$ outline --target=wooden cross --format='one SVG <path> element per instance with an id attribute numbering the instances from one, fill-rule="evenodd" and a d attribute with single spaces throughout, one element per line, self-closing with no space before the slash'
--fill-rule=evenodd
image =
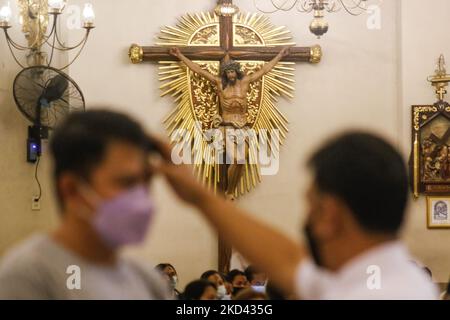
<path id="1" fill-rule="evenodd" d="M 430 139 L 434 141 L 433 142 L 439 146 L 443 146 L 447 144 L 447 142 L 450 137 L 450 127 L 446 132 L 442 138 L 437 137 L 433 132 L 430 136 Z"/>
<path id="2" fill-rule="evenodd" d="M 272 60 L 280 51 L 280 47 L 261 47 L 257 46 L 247 47 L 242 47 L 234 46 L 233 16 L 220 16 L 220 46 L 186 46 L 180 47 L 180 51 L 190 60 L 218 60 L 222 61 L 227 55 L 234 60 L 245 60 L 268 61 Z M 136 56 L 132 57 L 132 63 L 167 61 L 178 61 L 177 58 L 169 54 L 169 48 L 157 46 L 145 46 L 139 48 L 139 52 Z M 289 55 L 283 58 L 283 61 L 294 62 L 302 62 L 319 63 L 322 55 L 320 46 L 315 46 L 311 47 L 291 47 Z M 232 0 L 218 0 L 218 4 L 232 4 Z"/>
<path id="3" fill-rule="evenodd" d="M 234 46 L 233 16 L 219 15 L 220 35 L 220 46 L 187 46 L 179 47 L 182 54 L 191 60 L 214 60 L 223 62 L 227 59 L 240 60 L 265 61 L 269 61 L 279 54 L 281 47 L 262 47 L 258 46 L 244 47 Z M 154 46 L 141 46 L 133 45 L 130 51 L 130 58 L 133 63 L 167 61 L 178 61 L 178 59 L 170 54 L 168 47 Z M 281 61 L 294 62 L 302 62 L 319 63 L 321 59 L 322 54 L 320 46 L 315 46 L 311 47 L 290 47 L 290 53 Z M 219 253 L 218 266 L 220 271 L 225 273 L 229 271 L 232 249 L 219 237 Z M 217 5 L 233 5 L 233 0 L 218 0 Z M 226 186 L 221 186 L 221 190 L 227 190 Z"/>

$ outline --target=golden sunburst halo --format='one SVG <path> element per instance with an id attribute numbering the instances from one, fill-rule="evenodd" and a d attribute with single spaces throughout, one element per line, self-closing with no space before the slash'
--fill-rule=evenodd
<path id="1" fill-rule="evenodd" d="M 171 95 L 177 105 L 164 121 L 172 143 L 179 145 L 190 145 L 194 159 L 194 169 L 199 179 L 216 191 L 222 178 L 221 166 L 216 163 L 216 149 L 204 138 L 204 134 L 211 126 L 214 116 L 218 114 L 218 98 L 214 86 L 204 78 L 186 68 L 182 62 L 160 61 L 159 80 L 163 82 L 160 88 L 162 92 L 161 96 Z M 294 83 L 294 62 L 281 62 L 261 80 L 252 84 L 251 91 L 247 94 L 248 106 L 248 121 L 258 136 L 265 136 L 273 130 L 278 130 L 281 144 L 285 141 L 288 130 L 288 121 L 276 106 L 277 98 L 281 96 L 293 97 L 294 87 L 290 84 Z M 156 45 L 167 47 L 200 46 L 220 46 L 220 32 L 219 17 L 213 12 L 187 14 L 181 17 L 175 27 L 167 26 L 161 29 Z M 266 16 L 255 13 L 251 14 L 239 13 L 233 17 L 234 46 L 239 47 L 264 46 L 268 47 L 294 45 L 290 32 L 284 27 L 275 27 Z M 257 157 L 260 147 L 257 140 L 249 146 L 249 162 L 245 166 L 245 170 L 233 195 L 238 197 L 252 190 L 261 180 L 261 170 Z M 262 61 L 239 61 L 246 75 L 256 71 L 266 62 Z M 219 61 L 195 61 L 210 73 L 219 75 Z M 268 151 L 276 155 L 279 149 L 276 145 L 274 150 Z M 182 135 L 176 133 L 181 129 Z"/>

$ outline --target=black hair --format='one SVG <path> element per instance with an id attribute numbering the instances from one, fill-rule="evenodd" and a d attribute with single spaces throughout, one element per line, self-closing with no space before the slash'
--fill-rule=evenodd
<path id="1" fill-rule="evenodd" d="M 65 118 L 62 123 L 57 126 L 52 136 L 50 143 L 50 149 L 54 162 L 54 176 L 56 191 L 60 204 L 63 205 L 61 196 L 58 187 L 58 180 L 62 173 L 67 172 L 73 172 L 89 182 L 92 171 L 100 164 L 104 156 L 107 146 L 114 141 L 122 141 L 134 145 L 147 151 L 148 144 L 149 140 L 142 127 L 135 121 L 123 114 L 104 110 L 92 110 L 94 111 L 78 112 L 72 113 Z"/>
<path id="2" fill-rule="evenodd" d="M 388 143 L 382 139 L 371 134 L 360 132 L 349 132 L 338 137 L 325 145 L 312 155 L 309 161 L 309 165 L 314 171 L 315 183 L 319 191 L 337 196 L 348 206 L 356 220 L 363 229 L 370 232 L 396 234 L 399 230 L 404 219 L 404 214 L 408 196 L 408 181 L 406 167 L 401 155 Z"/>
<path id="3" fill-rule="evenodd" d="M 219 272 L 219 274 L 222 278 L 224 282 L 226 282 L 230 283 L 230 282 L 227 275 L 223 273 Z"/>
<path id="4" fill-rule="evenodd" d="M 235 269 L 231 270 L 228 274 L 227 277 L 230 283 L 232 283 L 235 278 L 235 277 L 240 276 L 245 276 L 247 275 L 243 272 L 237 269 Z"/>
<path id="5" fill-rule="evenodd" d="M 185 300 L 199 300 L 204 293 L 205 291 L 208 287 L 212 287 L 217 290 L 217 288 L 215 284 L 211 282 L 206 280 L 200 279 L 201 280 L 196 280 L 191 282 L 187 285 L 183 294 L 182 295 L 182 299 Z"/>
<path id="6" fill-rule="evenodd" d="M 266 287 L 266 295 L 267 295 L 269 300 L 287 300 L 287 299 L 283 292 L 273 285 L 271 281 L 269 281 Z"/>
<path id="7" fill-rule="evenodd" d="M 206 280 L 211 276 L 217 274 L 222 277 L 219 273 L 218 271 L 214 270 L 209 270 L 205 272 L 201 275 L 200 279 Z"/>
<path id="8" fill-rule="evenodd" d="M 244 272 L 246 276 L 248 281 L 251 282 L 254 278 L 255 274 L 259 273 L 257 269 L 253 266 L 251 265 L 247 267 Z"/>
<path id="9" fill-rule="evenodd" d="M 175 268 L 172 264 L 168 263 L 161 263 L 157 265 L 156 265 L 154 269 L 160 272 L 164 272 L 164 271 L 167 267 L 171 267 L 177 274 L 177 272 Z"/>

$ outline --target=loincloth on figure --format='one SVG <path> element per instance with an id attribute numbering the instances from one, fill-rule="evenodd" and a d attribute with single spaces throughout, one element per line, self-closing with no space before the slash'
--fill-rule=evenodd
<path id="1" fill-rule="evenodd" d="M 211 127 L 221 130 L 225 155 L 225 164 L 227 167 L 227 178 L 226 193 L 232 195 L 233 195 L 245 171 L 245 167 L 249 162 L 249 141 L 250 137 L 248 135 L 250 128 L 246 122 L 245 124 L 239 123 L 222 121 L 221 116 L 216 116 Z"/>

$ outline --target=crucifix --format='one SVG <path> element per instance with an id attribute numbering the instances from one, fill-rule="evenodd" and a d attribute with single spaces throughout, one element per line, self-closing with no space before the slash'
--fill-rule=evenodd
<path id="1" fill-rule="evenodd" d="M 218 0 L 215 13 L 218 17 L 218 40 L 217 45 L 201 44 L 203 45 L 192 45 L 186 44 L 173 46 L 178 48 L 180 54 L 190 60 L 201 61 L 220 61 L 220 65 L 223 66 L 230 60 L 241 61 L 257 61 L 266 62 L 271 61 L 279 55 L 282 48 L 281 43 L 265 46 L 256 44 L 248 45 L 238 45 L 235 39 L 236 32 L 234 18 L 238 10 L 231 0 Z M 178 55 L 171 54 L 171 48 L 166 45 L 160 46 L 145 46 L 131 45 L 129 56 L 133 63 L 149 62 L 172 61 L 179 61 Z M 319 63 L 321 59 L 322 54 L 320 46 L 314 46 L 312 47 L 290 47 L 287 54 L 283 54 L 282 61 L 289 62 L 302 62 Z M 218 263 L 219 271 L 224 272 L 229 272 L 232 249 L 219 238 L 219 259 Z M 183 20 L 182 25 L 190 27 L 197 24 L 202 17 L 206 19 L 204 14 L 201 16 L 190 16 L 191 20 Z M 227 179 L 220 179 L 219 188 L 224 194 L 227 190 Z M 184 32 L 170 28 L 165 31 L 170 35 L 179 35 Z M 267 38 L 273 38 L 277 33 L 277 29 L 267 31 Z M 226 170 L 225 165 L 220 168 L 222 177 L 228 175 L 222 170 Z M 165 72 L 171 77 L 171 70 Z M 275 122 L 283 122 L 280 120 L 274 119 Z M 286 74 L 286 70 L 280 73 Z M 267 25 L 263 24 L 266 29 Z M 254 19 L 257 20 L 262 17 Z"/>

